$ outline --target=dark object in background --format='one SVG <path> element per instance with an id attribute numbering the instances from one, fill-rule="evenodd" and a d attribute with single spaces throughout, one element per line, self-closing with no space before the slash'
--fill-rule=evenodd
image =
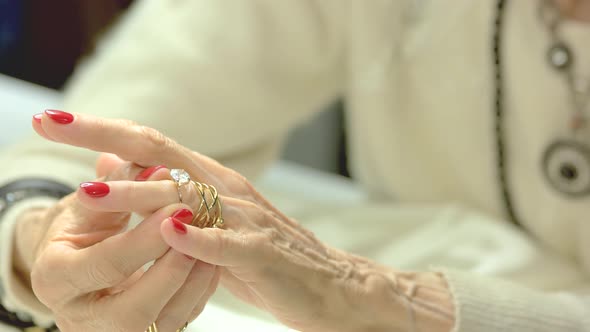
<path id="1" fill-rule="evenodd" d="M 0 72 L 14 77 L 59 90 L 71 74 L 81 56 L 92 52 L 97 38 L 114 19 L 131 4 L 132 0 L 0 0 Z"/>
<path id="2" fill-rule="evenodd" d="M 13 56 L 11 53 L 16 49 L 22 34 L 22 15 L 23 9 L 22 2 L 18 1 L 4 0 L 0 0 L 0 59 L 4 59 Z"/>

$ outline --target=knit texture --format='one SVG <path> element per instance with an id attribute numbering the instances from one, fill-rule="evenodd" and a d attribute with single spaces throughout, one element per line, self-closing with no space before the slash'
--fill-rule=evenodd
<path id="1" fill-rule="evenodd" d="M 536 291 L 521 285 L 497 279 L 489 278 L 455 270 L 448 270 L 444 273 L 451 288 L 456 306 L 456 325 L 453 332 L 490 332 L 494 331 L 535 332 L 554 332 L 558 331 L 577 332 L 590 331 L 590 297 L 577 297 L 564 293 L 552 293 Z"/>

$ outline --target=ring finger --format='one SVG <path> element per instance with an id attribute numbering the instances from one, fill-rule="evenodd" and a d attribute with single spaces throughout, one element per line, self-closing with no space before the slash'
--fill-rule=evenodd
<path id="1" fill-rule="evenodd" d="M 174 181 L 166 180 L 160 181 L 150 181 L 146 182 L 126 181 L 96 182 L 83 183 L 77 193 L 80 202 L 87 208 L 94 211 L 113 212 L 131 211 L 143 214 L 151 213 L 163 206 L 181 202 L 192 207 L 196 217 L 198 217 L 200 211 L 204 211 L 203 204 L 210 206 L 214 206 L 213 191 L 206 189 L 199 191 L 196 185 L 191 183 L 178 187 Z M 227 210 L 230 214 L 233 209 L 228 209 L 224 207 L 224 215 Z M 251 205 L 252 203 L 245 201 L 239 201 Z M 203 193 L 205 196 L 205 204 L 203 198 Z"/>

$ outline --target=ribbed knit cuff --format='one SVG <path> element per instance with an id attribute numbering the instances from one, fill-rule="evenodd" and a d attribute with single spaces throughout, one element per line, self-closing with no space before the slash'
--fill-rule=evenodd
<path id="1" fill-rule="evenodd" d="M 447 280 L 454 298 L 456 314 L 456 325 L 452 332 L 489 332 L 494 331 L 513 332 L 565 332 L 588 331 L 590 321 L 586 318 L 590 313 L 590 309 L 583 298 L 564 293 L 546 293 L 534 290 L 509 282 L 470 273 L 453 270 L 441 270 Z"/>
<path id="2" fill-rule="evenodd" d="M 18 314 L 21 319 L 26 320 L 33 320 L 37 326 L 47 327 L 52 325 L 52 316 L 50 310 L 41 303 L 35 296 L 30 288 L 23 284 L 21 280 L 15 273 L 13 267 L 13 254 L 14 232 L 18 216 L 26 210 L 34 207 L 39 208 L 48 207 L 54 205 L 57 200 L 53 198 L 40 197 L 24 200 L 10 207 L 0 219 L 0 284 L 4 293 L 1 296 L 1 301 L 5 308 Z"/>

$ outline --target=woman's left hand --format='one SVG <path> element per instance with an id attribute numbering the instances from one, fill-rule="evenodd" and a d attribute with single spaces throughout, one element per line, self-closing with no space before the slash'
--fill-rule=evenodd
<path id="1" fill-rule="evenodd" d="M 403 275 L 398 279 L 397 272 L 378 265 L 368 260 L 330 248 L 321 242 L 310 232 L 280 212 L 258 193 L 244 177 L 209 158 L 187 149 L 156 131 L 127 121 L 103 119 L 77 114 L 71 124 L 47 123 L 42 128 L 54 141 L 116 154 L 123 159 L 132 161 L 144 167 L 163 164 L 171 168 L 184 168 L 194 180 L 217 187 L 223 207 L 224 228 L 200 228 L 164 222 L 161 226 L 161 232 L 165 241 L 176 250 L 208 263 L 223 267 L 221 281 L 233 294 L 245 301 L 269 312 L 288 327 L 304 331 L 330 331 L 407 330 L 410 325 L 407 298 L 401 291 L 405 288 Z M 178 202 L 177 188 L 169 185 L 160 187 L 144 183 L 130 183 L 122 190 L 138 199 L 147 198 L 155 208 Z M 94 203 L 94 208 L 100 209 L 100 203 Z"/>

